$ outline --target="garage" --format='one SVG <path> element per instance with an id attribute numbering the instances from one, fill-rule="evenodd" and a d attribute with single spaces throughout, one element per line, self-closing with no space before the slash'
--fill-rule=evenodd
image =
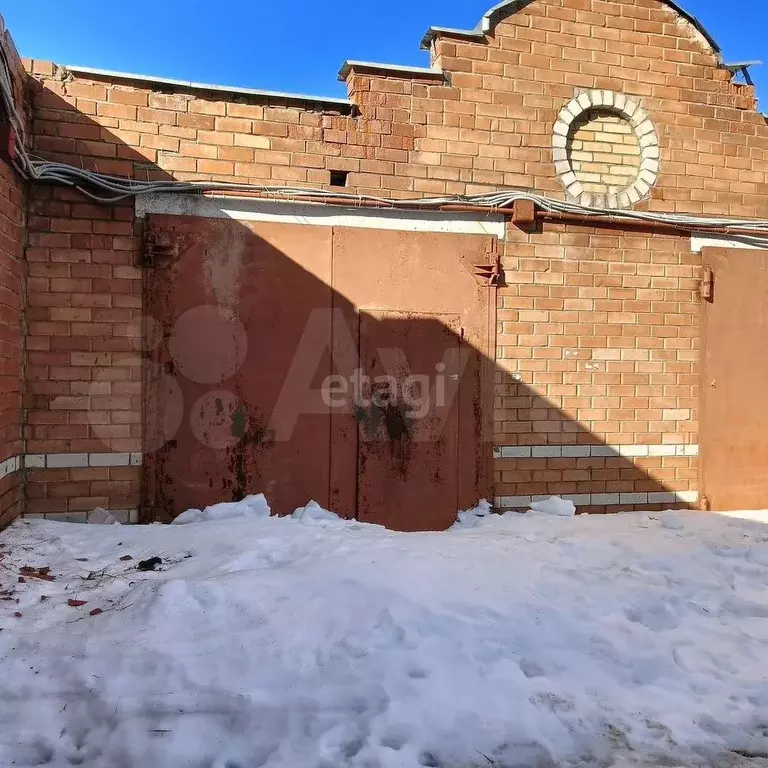
<path id="1" fill-rule="evenodd" d="M 145 206 L 145 456 L 142 506 L 147 519 L 167 520 L 189 508 L 264 492 L 275 513 L 288 514 L 311 498 L 346 517 L 409 531 L 446 529 L 455 519 L 456 511 L 491 496 L 492 424 L 496 294 L 499 278 L 497 241 L 504 223 L 458 215 L 386 215 L 309 206 L 271 204 L 176 198 Z"/>

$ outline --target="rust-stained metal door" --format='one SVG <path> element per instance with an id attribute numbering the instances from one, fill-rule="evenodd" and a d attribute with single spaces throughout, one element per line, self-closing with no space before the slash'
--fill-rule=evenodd
<path id="1" fill-rule="evenodd" d="M 156 517 L 166 519 L 187 509 L 240 498 L 250 493 L 264 492 L 274 509 L 285 514 L 313 498 L 325 506 L 329 501 L 329 412 L 320 395 L 320 382 L 330 371 L 329 326 L 332 231 L 298 225 L 154 215 L 149 219 L 147 253 L 152 265 L 146 270 L 145 305 L 148 318 L 147 344 L 150 356 L 147 372 L 145 503 Z M 305 369 L 296 370 L 297 350 L 310 348 Z M 291 390 L 290 382 L 303 383 L 308 380 L 298 395 Z"/>
<path id="2" fill-rule="evenodd" d="M 357 511 L 360 520 L 403 530 L 428 530 L 445 528 L 449 514 L 452 521 L 459 506 L 458 480 L 459 414 L 458 396 L 461 368 L 461 328 L 459 315 L 428 315 L 415 313 L 363 312 L 360 316 L 360 367 L 368 377 L 360 388 L 366 403 L 358 405 L 357 416 L 359 425 Z"/>
<path id="3" fill-rule="evenodd" d="M 167 519 L 183 511 L 263 491 L 276 513 L 287 514 L 312 499 L 340 514 L 405 530 L 428 530 L 449 527 L 458 511 L 491 494 L 490 480 L 495 293 L 490 281 L 497 261 L 494 237 L 340 228 L 161 215 L 147 221 L 145 301 L 147 350 L 144 497 L 145 519 Z M 380 390 L 389 383 L 391 402 Z"/>
<path id="4" fill-rule="evenodd" d="M 489 278 L 497 261 L 495 238 L 488 236 L 337 228 L 334 232 L 333 255 L 334 300 L 337 311 L 333 343 L 335 360 L 342 360 L 351 347 L 360 353 L 361 373 L 370 378 L 379 373 L 393 376 L 400 388 L 403 378 L 417 374 L 430 382 L 426 387 L 427 410 L 421 401 L 406 407 L 411 419 L 410 431 L 393 441 L 389 431 L 380 426 L 376 434 L 379 446 L 358 420 L 360 408 L 351 413 L 339 409 L 332 412 L 331 503 L 334 510 L 400 530 L 440 530 L 454 523 L 457 509 L 466 509 L 482 497 L 491 498 L 492 428 L 496 290 Z M 447 405 L 439 405 L 429 397 L 445 385 Z M 415 465 L 405 472 L 398 465 L 399 455 L 410 455 Z M 359 447 L 351 436 L 359 434 Z"/>
<path id="5" fill-rule="evenodd" d="M 768 251 L 725 249 L 704 249 L 702 257 L 709 297 L 703 299 L 702 334 L 702 363 L 700 433 L 700 487 L 703 501 L 713 510 L 765 509 L 768 504 L 768 408 L 765 404 L 765 396 L 768 391 Z"/>

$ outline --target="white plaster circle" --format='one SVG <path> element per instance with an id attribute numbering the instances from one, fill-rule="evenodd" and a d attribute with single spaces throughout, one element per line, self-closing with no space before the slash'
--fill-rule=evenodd
<path id="1" fill-rule="evenodd" d="M 599 208 L 626 209 L 648 197 L 657 180 L 660 168 L 660 144 L 654 123 L 638 101 L 625 95 L 605 90 L 594 90 L 581 93 L 561 110 L 553 130 L 553 149 L 556 174 L 565 188 L 569 199 L 586 207 Z M 623 118 L 632 128 L 638 140 L 641 152 L 639 172 L 634 182 L 618 194 L 599 194 L 585 190 L 574 171 L 568 150 L 568 139 L 574 120 L 596 108 Z"/>

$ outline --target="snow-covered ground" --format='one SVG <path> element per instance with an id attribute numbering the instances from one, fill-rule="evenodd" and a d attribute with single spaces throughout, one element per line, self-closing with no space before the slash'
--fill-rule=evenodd
<path id="1" fill-rule="evenodd" d="M 19 521 L 0 538 L 0 765 L 231 768 L 481 768 L 551 768 L 555 766 L 765 766 L 768 742 L 768 525 L 700 513 L 595 517 L 462 515 L 463 524 L 443 534 L 401 534 L 336 518 L 312 505 L 291 519 L 270 519 L 260 499 L 251 499 L 231 518 L 232 506 L 186 515 L 187 525 L 135 527 Z M 160 556 L 163 571 L 139 571 L 139 560 Z"/>

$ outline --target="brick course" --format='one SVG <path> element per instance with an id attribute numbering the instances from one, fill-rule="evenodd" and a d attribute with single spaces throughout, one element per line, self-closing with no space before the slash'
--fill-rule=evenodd
<path id="1" fill-rule="evenodd" d="M 640 157 L 641 151 L 638 139 L 630 125 L 619 117 L 606 114 L 593 113 L 572 126 L 572 132 L 568 139 L 568 147 L 577 179 L 581 181 L 586 191 L 604 195 L 617 194 L 624 191 L 637 178 L 640 168 Z"/>
<path id="2" fill-rule="evenodd" d="M 754 88 L 733 83 L 706 39 L 661 0 L 538 0 L 503 18 L 482 41 L 444 31 L 431 42 L 431 64 L 446 76 L 348 67 L 347 84 L 354 111 L 264 97 L 227 94 L 106 77 L 74 75 L 47 62 L 26 62 L 33 90 L 32 146 L 39 155 L 88 169 L 140 179 L 216 180 L 328 188 L 330 170 L 348 171 L 348 191 L 400 198 L 485 192 L 516 186 L 563 199 L 565 193 L 553 164 L 552 131 L 560 110 L 584 89 L 604 89 L 638 98 L 654 122 L 661 145 L 661 172 L 649 200 L 636 207 L 650 211 L 768 218 L 768 125 L 756 109 Z M 499 290 L 495 436 L 497 446 L 697 444 L 700 255 L 691 253 L 690 238 L 655 231 L 549 223 L 531 233 L 509 225 L 503 260 L 507 284 Z M 142 275 L 139 258 L 141 232 L 130 203 L 96 205 L 74 191 L 37 185 L 29 195 L 27 260 L 26 453 L 141 451 L 141 395 Z M 494 473 L 497 497 L 558 493 L 601 494 L 696 490 L 696 456 L 638 458 L 497 458 Z M 40 469 L 27 474 L 29 513 L 74 513 L 97 505 L 125 509 L 139 505 L 139 468 Z M 18 197 L 1 211 L 18 226 L 22 208 Z M 619 122 L 599 120 L 599 134 L 622 136 Z M 18 322 L 18 290 L 8 297 L 9 321 Z M 18 250 L 7 254 L 9 276 L 20 266 Z M 1 418 L 10 418 L 18 404 L 12 397 Z M 612 512 L 618 505 L 605 503 L 589 509 Z M 6 444 L 18 452 L 10 425 Z"/>

